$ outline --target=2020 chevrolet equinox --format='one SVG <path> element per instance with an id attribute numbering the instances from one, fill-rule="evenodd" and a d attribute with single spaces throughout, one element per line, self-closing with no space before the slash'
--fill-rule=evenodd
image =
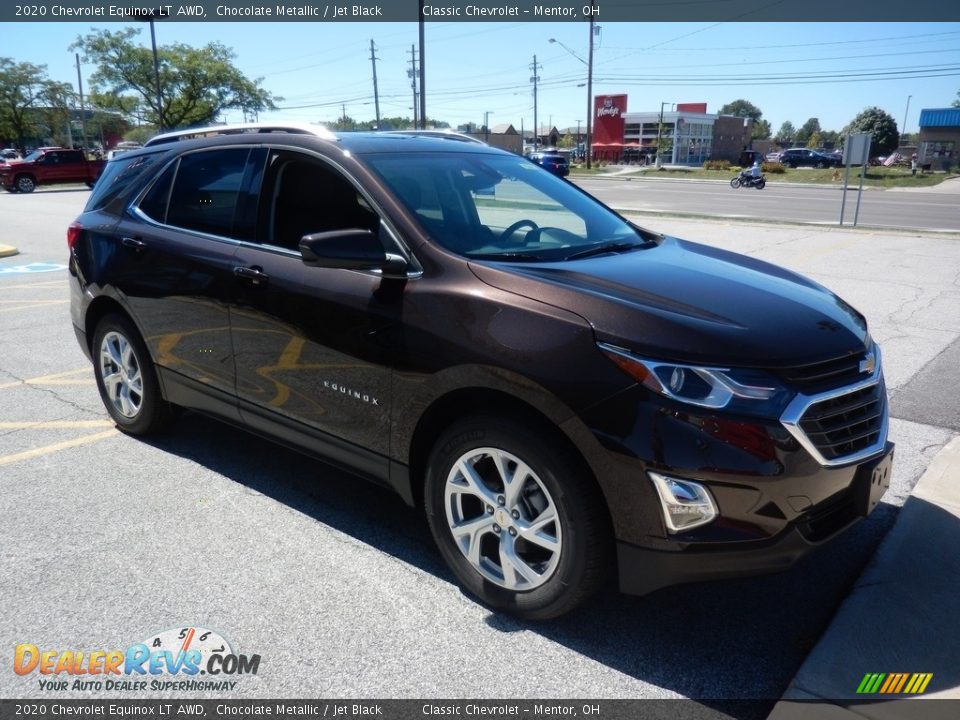
<path id="1" fill-rule="evenodd" d="M 586 600 L 613 568 L 624 592 L 640 594 L 676 583 L 781 570 L 873 510 L 888 485 L 892 453 L 880 353 L 861 314 L 820 285 L 772 264 L 639 228 L 574 186 L 517 156 L 459 138 L 413 133 L 334 134 L 310 127 L 240 127 L 166 135 L 110 162 L 69 234 L 72 318 L 78 340 L 92 360 L 103 404 L 120 429 L 135 436 L 157 431 L 172 419 L 174 407 L 190 408 L 272 437 L 395 490 L 409 503 L 423 508 L 440 552 L 463 587 L 490 605 L 532 620 L 558 616 Z"/>

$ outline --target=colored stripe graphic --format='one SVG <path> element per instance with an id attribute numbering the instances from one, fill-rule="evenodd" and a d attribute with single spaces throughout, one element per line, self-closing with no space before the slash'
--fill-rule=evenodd
<path id="1" fill-rule="evenodd" d="M 857 688 L 856 694 L 920 694 L 924 692 L 932 679 L 933 673 L 866 673 Z"/>

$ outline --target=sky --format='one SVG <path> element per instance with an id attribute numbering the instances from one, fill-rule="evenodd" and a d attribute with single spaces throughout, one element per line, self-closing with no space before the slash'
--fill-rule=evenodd
<path id="1" fill-rule="evenodd" d="M 920 109 L 950 106 L 960 89 L 960 23 L 645 23 L 599 22 L 594 58 L 594 94 L 627 93 L 629 111 L 658 111 L 662 103 L 707 102 L 709 113 L 736 99 L 745 99 L 759 107 L 775 132 L 787 119 L 799 128 L 809 117 L 817 117 L 823 130 L 840 130 L 866 107 L 879 106 L 893 116 L 902 132 L 917 132 Z M 412 116 L 412 92 L 408 75 L 411 46 L 418 42 L 417 23 L 266 23 L 157 22 L 157 43 L 181 42 L 200 47 L 214 39 L 234 49 L 236 66 L 282 100 L 276 113 L 261 114 L 260 119 L 332 122 L 344 111 L 358 121 L 375 118 L 369 40 L 375 40 L 381 116 Z M 585 22 L 431 23 L 426 24 L 426 115 L 456 125 L 471 122 L 482 125 L 488 112 L 490 127 L 506 122 L 529 130 L 533 125 L 532 66 L 534 54 L 539 65 L 538 122 L 542 126 L 575 127 L 587 119 L 586 77 L 589 30 Z M 51 78 L 76 85 L 77 77 L 71 42 L 94 27 L 120 28 L 119 24 L 49 23 L 0 23 L 0 56 L 46 65 Z M 80 65 L 86 91 L 95 66 Z M 149 29 L 143 24 L 139 41 L 149 47 Z M 222 120 L 241 122 L 240 112 L 228 112 Z"/>

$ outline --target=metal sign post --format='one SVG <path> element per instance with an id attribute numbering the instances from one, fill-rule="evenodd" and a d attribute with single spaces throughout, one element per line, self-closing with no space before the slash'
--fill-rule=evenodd
<path id="1" fill-rule="evenodd" d="M 871 142 L 871 134 L 867 133 L 848 134 L 845 139 L 843 153 L 843 162 L 845 166 L 845 174 L 840 216 L 840 224 L 843 226 L 846 196 L 849 183 L 849 174 L 851 165 L 855 164 L 861 166 L 861 172 L 854 223 L 856 226 L 865 172 L 864 168 L 868 162 Z"/>

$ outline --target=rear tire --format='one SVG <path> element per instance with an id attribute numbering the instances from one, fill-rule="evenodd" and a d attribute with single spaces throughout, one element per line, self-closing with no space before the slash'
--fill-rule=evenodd
<path id="1" fill-rule="evenodd" d="M 609 519 L 600 489 L 575 455 L 557 449 L 557 444 L 528 426 L 498 416 L 478 416 L 457 422 L 439 437 L 429 456 L 425 485 L 425 506 L 431 531 L 442 555 L 464 588 L 490 606 L 525 619 L 542 620 L 562 616 L 588 599 L 601 586 L 613 557 Z"/>
<path id="2" fill-rule="evenodd" d="M 172 408 L 162 397 L 154 366 L 147 349 L 135 327 L 126 317 L 118 314 L 107 314 L 100 320 L 94 333 L 92 351 L 96 381 L 101 398 L 108 412 L 121 431 L 134 435 L 144 435 L 158 431 L 170 423 L 173 416 Z"/>
<path id="3" fill-rule="evenodd" d="M 764 189 L 766 183 L 764 178 L 759 178 L 761 179 L 758 179 L 755 185 L 756 189 L 760 190 Z"/>

